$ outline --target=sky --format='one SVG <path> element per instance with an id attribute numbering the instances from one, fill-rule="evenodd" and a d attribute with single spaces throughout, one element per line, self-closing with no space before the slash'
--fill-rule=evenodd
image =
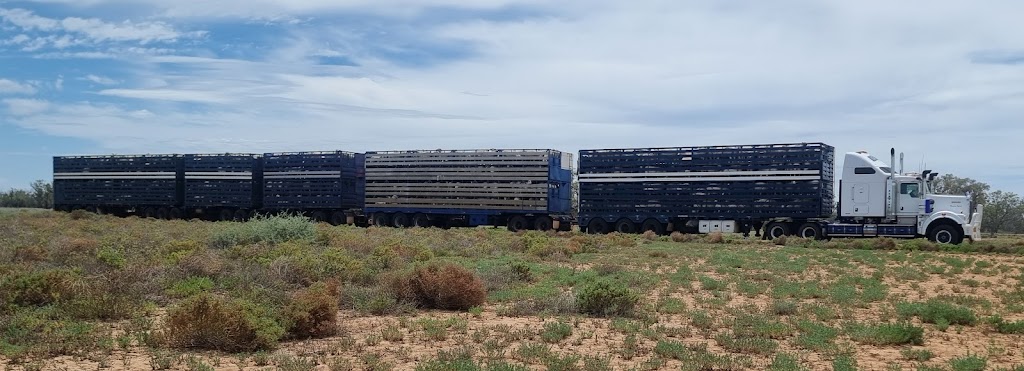
<path id="1" fill-rule="evenodd" d="M 266 152 L 338 149 L 352 151 L 417 149 L 550 148 L 573 152 L 580 149 L 818 142 L 834 145 L 838 153 L 865 149 L 887 160 L 890 147 L 906 153 L 907 170 L 929 169 L 978 179 L 998 189 L 1024 194 L 1024 24 L 1024 2 L 1017 0 L 771 0 L 565 0 L 291 0 L 0 0 L 0 189 L 27 186 L 33 179 L 51 179 L 52 156 L 78 154 Z"/>

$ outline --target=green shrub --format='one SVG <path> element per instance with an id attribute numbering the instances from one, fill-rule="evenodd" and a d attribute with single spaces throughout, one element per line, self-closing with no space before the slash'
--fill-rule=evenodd
<path id="1" fill-rule="evenodd" d="M 413 312 L 415 308 L 415 303 L 405 301 L 401 298 L 388 286 L 380 285 L 374 286 L 346 286 L 341 293 L 342 297 L 341 301 L 347 309 L 355 310 L 363 314 L 382 315 L 393 315 Z"/>
<path id="2" fill-rule="evenodd" d="M 439 351 L 437 357 L 417 365 L 415 371 L 482 371 L 483 369 L 477 362 L 473 360 L 472 355 L 467 351 L 453 350 L 455 351 Z"/>
<path id="3" fill-rule="evenodd" d="M 981 371 L 986 369 L 987 365 L 987 360 L 976 355 L 968 354 L 967 355 L 953 358 L 948 363 L 953 371 Z"/>
<path id="4" fill-rule="evenodd" d="M 191 276 L 176 282 L 166 291 L 169 295 L 181 298 L 189 297 L 200 293 L 212 291 L 214 284 L 213 280 L 208 277 L 202 276 Z"/>
<path id="5" fill-rule="evenodd" d="M 852 355 L 848 354 L 841 354 L 834 359 L 832 363 L 832 371 L 858 371 L 858 366 L 856 360 Z"/>
<path id="6" fill-rule="evenodd" d="M 417 303 L 421 306 L 427 308 L 455 310 L 465 310 L 483 304 L 486 298 L 486 289 L 481 279 L 471 271 L 461 266 L 452 263 L 430 262 L 391 278 L 391 287 L 399 298 L 406 299 Z"/>
<path id="7" fill-rule="evenodd" d="M 552 322 L 548 322 L 543 325 L 543 330 L 540 335 L 545 342 L 552 343 L 557 343 L 572 335 L 572 326 L 567 323 L 560 321 L 554 321 Z"/>
<path id="8" fill-rule="evenodd" d="M 784 353 L 777 353 L 773 358 L 772 363 L 769 365 L 768 370 L 775 371 L 797 371 L 802 369 L 797 358 L 790 354 Z"/>
<path id="9" fill-rule="evenodd" d="M 793 301 L 776 301 L 772 303 L 771 309 L 771 313 L 778 315 L 789 315 L 796 314 L 798 310 L 798 304 Z"/>
<path id="10" fill-rule="evenodd" d="M 77 278 L 75 274 L 65 270 L 50 269 L 27 272 L 18 272 L 0 277 L 0 297 L 3 301 L 3 306 L 42 306 L 55 303 L 63 297 L 67 296 L 67 286 Z"/>
<path id="11" fill-rule="evenodd" d="M 1024 320 L 1009 322 L 1005 321 L 1002 317 L 998 316 L 991 316 L 987 321 L 994 327 L 997 332 L 1004 334 L 1024 334 Z"/>
<path id="12" fill-rule="evenodd" d="M 226 248 L 237 245 L 244 244 L 264 243 L 275 244 L 287 241 L 302 240 L 312 241 L 317 235 L 316 224 L 306 217 L 297 215 L 282 215 L 264 216 L 260 215 L 244 223 L 236 223 L 217 229 L 211 237 L 211 247 L 218 248 Z"/>
<path id="13" fill-rule="evenodd" d="M 582 313 L 600 316 L 625 315 L 632 314 L 633 310 L 640 299 L 639 295 L 628 289 L 625 285 L 607 280 L 601 279 L 585 283 L 577 292 L 576 301 L 577 307 Z"/>
<path id="14" fill-rule="evenodd" d="M 200 294 L 189 299 L 170 309 L 167 315 L 163 336 L 167 344 L 174 347 L 218 350 L 230 352 L 252 351 L 273 348 L 278 340 L 285 334 L 285 330 L 272 318 L 267 310 L 247 301 L 236 299 L 229 299 L 209 294 Z"/>
<path id="15" fill-rule="evenodd" d="M 924 331 L 923 328 L 905 322 L 903 323 L 886 323 L 875 325 L 867 325 L 855 324 L 848 326 L 848 330 L 850 337 L 854 340 L 865 344 L 876 345 L 901 345 L 905 344 L 916 345 L 922 345 L 924 342 L 923 335 Z"/>
<path id="16" fill-rule="evenodd" d="M 922 322 L 935 324 L 944 323 L 950 325 L 974 325 L 977 319 L 973 311 L 969 308 L 936 299 L 931 299 L 922 303 L 897 303 L 896 308 L 899 315 L 905 318 L 916 316 L 920 318 Z"/>
<path id="17" fill-rule="evenodd" d="M 337 283 L 324 283 L 320 282 L 295 294 L 292 299 L 283 310 L 283 318 L 289 337 L 299 339 L 328 337 L 338 332 L 337 318 L 339 295 Z"/>
<path id="18" fill-rule="evenodd" d="M 765 354 L 770 354 L 776 350 L 778 346 L 777 342 L 769 338 L 759 337 L 744 337 L 734 333 L 721 333 L 714 338 L 722 347 L 732 352 L 742 353 Z"/>

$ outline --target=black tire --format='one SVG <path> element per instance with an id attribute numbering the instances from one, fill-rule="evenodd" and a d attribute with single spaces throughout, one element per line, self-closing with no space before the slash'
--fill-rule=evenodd
<path id="1" fill-rule="evenodd" d="M 636 224 L 632 220 L 623 218 L 619 220 L 615 225 L 615 231 L 621 233 L 629 234 L 636 233 Z"/>
<path id="2" fill-rule="evenodd" d="M 409 215 L 402 213 L 396 213 L 392 218 L 392 226 L 398 228 L 404 228 L 409 226 L 410 221 Z"/>
<path id="3" fill-rule="evenodd" d="M 156 212 L 156 216 L 158 219 L 165 220 L 169 220 L 170 212 L 168 208 L 164 207 L 160 207 Z"/>
<path id="4" fill-rule="evenodd" d="M 651 218 L 644 221 L 641 225 L 641 232 L 651 231 L 658 235 L 663 235 L 665 228 L 661 222 L 656 219 Z"/>
<path id="5" fill-rule="evenodd" d="M 319 223 L 326 221 L 327 216 L 325 212 L 323 211 L 315 211 L 311 213 L 311 218 L 314 222 Z"/>
<path id="6" fill-rule="evenodd" d="M 540 231 L 548 231 L 552 229 L 553 223 L 551 218 L 547 216 L 539 216 L 534 220 L 533 225 L 533 229 Z"/>
<path id="7" fill-rule="evenodd" d="M 145 218 L 155 218 L 156 216 L 156 209 L 151 207 L 145 207 L 142 212 L 142 216 Z"/>
<path id="8" fill-rule="evenodd" d="M 98 210 L 96 206 L 91 206 L 91 205 L 85 207 L 85 211 L 91 213 L 97 213 Z"/>
<path id="9" fill-rule="evenodd" d="M 587 226 L 587 233 L 594 234 L 604 234 L 608 233 L 609 229 L 608 223 L 604 219 L 600 218 L 593 218 Z"/>
<path id="10" fill-rule="evenodd" d="M 527 229 L 528 225 L 527 219 L 521 215 L 516 215 L 508 219 L 507 225 L 507 230 L 514 232 Z"/>
<path id="11" fill-rule="evenodd" d="M 183 218 L 184 214 L 182 210 L 178 208 L 175 207 L 170 209 L 169 214 L 170 219 L 176 220 L 181 219 Z"/>
<path id="12" fill-rule="evenodd" d="M 799 237 L 812 239 L 816 240 L 820 240 L 824 238 L 820 224 L 809 222 L 801 225 L 797 230 L 797 234 Z"/>
<path id="13" fill-rule="evenodd" d="M 431 223 L 429 218 L 426 214 L 418 213 L 413 216 L 412 221 L 412 226 L 420 228 L 427 228 L 431 227 Z"/>
<path id="14" fill-rule="evenodd" d="M 336 212 L 331 213 L 329 221 L 330 224 L 336 226 L 340 225 L 347 224 L 347 217 L 344 212 L 338 211 L 334 211 Z"/>
<path id="15" fill-rule="evenodd" d="M 380 227 L 386 227 L 390 226 L 390 219 L 391 219 L 389 215 L 384 213 L 377 213 L 373 215 L 373 225 Z"/>
<path id="16" fill-rule="evenodd" d="M 954 244 L 954 245 L 962 243 L 963 239 L 963 233 L 954 226 L 949 224 L 940 224 L 940 225 L 933 227 L 927 236 L 930 241 L 941 244 Z"/>
<path id="17" fill-rule="evenodd" d="M 248 220 L 248 216 L 249 214 L 246 210 L 242 209 L 241 209 L 234 211 L 233 219 L 234 221 L 243 222 Z"/>
<path id="18" fill-rule="evenodd" d="M 218 214 L 218 221 L 232 221 L 234 217 L 234 214 L 232 210 L 228 209 L 221 209 Z"/>
<path id="19" fill-rule="evenodd" d="M 787 223 L 779 222 L 772 222 L 767 224 L 764 235 L 766 239 L 771 240 L 783 236 L 790 234 L 790 228 Z"/>

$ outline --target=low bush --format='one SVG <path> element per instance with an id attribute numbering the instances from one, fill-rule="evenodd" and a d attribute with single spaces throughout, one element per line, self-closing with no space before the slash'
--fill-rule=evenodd
<path id="1" fill-rule="evenodd" d="M 949 364 L 952 370 L 957 371 L 981 371 L 986 369 L 987 365 L 987 359 L 973 354 L 968 354 L 963 356 L 954 358 L 949 361 Z"/>
<path id="2" fill-rule="evenodd" d="M 486 289 L 481 279 L 471 271 L 463 267 L 452 263 L 431 262 L 416 267 L 406 272 L 399 274 L 391 279 L 391 288 L 398 294 L 398 298 L 405 299 L 418 303 L 421 307 L 438 309 L 465 310 L 483 304 L 486 298 Z"/>
<path id="3" fill-rule="evenodd" d="M 1009 322 L 1005 321 L 1002 317 L 998 316 L 992 316 L 987 321 L 994 327 L 997 332 L 1004 334 L 1024 334 L 1024 320 Z"/>
<path id="4" fill-rule="evenodd" d="M 907 317 L 918 316 L 922 322 L 936 324 L 943 323 L 949 325 L 974 325 L 977 319 L 973 311 L 969 308 L 935 299 L 931 299 L 922 303 L 911 303 L 905 302 L 896 304 L 897 312 L 900 316 Z"/>
<path id="5" fill-rule="evenodd" d="M 244 300 L 225 298 L 208 294 L 201 294 L 187 300 L 172 308 L 168 312 L 162 336 L 167 345 L 180 348 L 191 348 L 239 352 L 260 350 L 273 348 L 285 332 L 284 328 L 274 319 L 266 309 Z"/>
<path id="6" fill-rule="evenodd" d="M 543 330 L 540 334 L 543 341 L 550 343 L 557 343 L 572 335 L 572 326 L 567 323 L 560 321 L 554 321 L 552 322 L 548 322 L 543 325 Z"/>
<path id="7" fill-rule="evenodd" d="M 577 292 L 576 299 L 576 303 L 581 313 L 600 316 L 620 316 L 632 314 L 633 311 L 641 296 L 628 289 L 625 285 L 602 279 L 598 279 L 584 284 Z"/>
<path id="8" fill-rule="evenodd" d="M 786 245 L 788 241 L 788 237 L 785 235 L 783 235 L 773 239 L 772 242 L 775 245 L 780 246 L 784 246 Z"/>
<path id="9" fill-rule="evenodd" d="M 880 237 L 873 239 L 872 244 L 873 249 L 878 250 L 893 250 L 897 249 L 897 244 L 895 240 L 890 238 Z"/>
<path id="10" fill-rule="evenodd" d="M 300 291 L 294 295 L 292 299 L 283 310 L 282 315 L 287 328 L 288 337 L 299 339 L 328 337 L 338 332 L 337 318 L 339 295 L 339 289 L 337 283 L 327 283 L 319 282 L 308 288 Z"/>
<path id="11" fill-rule="evenodd" d="M 715 232 L 708 234 L 705 239 L 707 243 L 711 243 L 716 244 L 724 243 L 725 241 L 724 235 L 720 232 Z"/>
<path id="12" fill-rule="evenodd" d="M 0 280 L 0 298 L 3 306 L 42 306 L 54 303 L 67 294 L 69 284 L 77 279 L 72 272 L 65 270 L 49 269 L 26 272 L 16 272 L 12 274 L 5 274 Z"/>
<path id="13" fill-rule="evenodd" d="M 670 233 L 670 237 L 672 241 L 680 243 L 692 242 L 701 238 L 699 235 L 691 234 L 685 234 L 677 231 Z"/>
<path id="14" fill-rule="evenodd" d="M 923 336 L 924 332 L 923 328 L 907 323 L 882 323 L 884 324 L 872 325 L 853 324 L 848 327 L 847 331 L 852 339 L 861 343 L 872 345 L 901 345 L 905 344 L 916 345 L 922 345 L 924 342 Z"/>
<path id="15" fill-rule="evenodd" d="M 342 303 L 347 309 L 355 310 L 363 314 L 382 315 L 394 315 L 398 314 L 409 313 L 414 310 L 415 303 L 402 300 L 388 285 L 377 285 L 375 286 L 347 286 L 341 291 Z"/>
<path id="16" fill-rule="evenodd" d="M 276 244 L 282 242 L 296 240 L 312 240 L 317 236 L 316 224 L 306 217 L 295 215 L 274 215 L 272 216 L 258 216 L 247 222 L 239 223 L 223 228 L 217 229 L 211 237 L 210 242 L 211 247 L 218 248 L 226 248 L 241 244 L 265 243 Z"/>

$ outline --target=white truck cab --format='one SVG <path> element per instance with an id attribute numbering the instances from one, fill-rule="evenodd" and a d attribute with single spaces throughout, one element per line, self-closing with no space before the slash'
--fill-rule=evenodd
<path id="1" fill-rule="evenodd" d="M 971 213 L 970 199 L 964 195 L 940 195 L 931 193 L 931 185 L 937 174 L 927 170 L 921 173 L 897 173 L 893 168 L 865 151 L 846 153 L 840 187 L 839 213 L 837 221 L 828 225 L 829 236 L 846 237 L 882 236 L 903 238 L 926 237 L 935 242 L 953 244 L 961 243 L 965 239 L 980 240 L 980 229 L 983 213 L 983 205 L 976 205 L 975 213 Z M 895 163 L 895 149 L 892 158 Z"/>

